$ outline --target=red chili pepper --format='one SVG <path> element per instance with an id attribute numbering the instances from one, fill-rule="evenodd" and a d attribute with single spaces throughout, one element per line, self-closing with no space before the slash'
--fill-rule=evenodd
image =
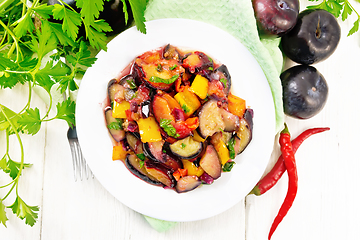
<path id="1" fill-rule="evenodd" d="M 295 158 L 291 141 L 289 131 L 285 123 L 285 128 L 280 134 L 279 142 L 284 161 L 288 175 L 289 180 L 288 181 L 288 189 L 287 194 L 281 207 L 275 219 L 274 220 L 269 233 L 268 239 L 270 240 L 272 235 L 276 229 L 279 224 L 285 216 L 292 205 L 296 195 L 298 187 L 298 179 Z"/>
<path id="2" fill-rule="evenodd" d="M 250 193 L 250 194 L 261 195 L 268 191 L 269 190 L 277 183 L 283 174 L 286 170 L 283 155 L 280 155 L 280 156 L 275 164 L 269 173 L 266 174 L 256 185 Z M 327 127 L 323 127 L 325 128 L 314 128 L 308 129 L 303 132 L 297 137 L 293 140 L 291 141 L 294 154 L 295 153 L 296 153 L 301 144 L 309 137 L 317 133 L 320 133 L 331 129 Z"/>

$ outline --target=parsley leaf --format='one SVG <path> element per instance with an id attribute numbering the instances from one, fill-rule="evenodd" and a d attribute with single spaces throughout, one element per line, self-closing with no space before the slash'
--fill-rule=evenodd
<path id="1" fill-rule="evenodd" d="M 33 226 L 35 223 L 38 217 L 38 213 L 35 213 L 39 211 L 39 207 L 37 206 L 30 206 L 25 203 L 19 196 L 17 196 L 15 202 L 8 208 L 11 208 L 14 214 L 15 214 L 21 219 L 25 219 L 25 223 L 31 226 Z"/>
<path id="2" fill-rule="evenodd" d="M 222 167 L 223 172 L 230 172 L 232 169 L 234 165 L 235 163 L 236 165 L 236 163 L 232 161 L 230 162 L 226 162 L 223 167 L 223 169 Z"/>
<path id="3" fill-rule="evenodd" d="M 176 130 L 171 123 L 171 120 L 169 119 L 161 119 L 160 122 L 160 127 L 162 127 L 167 134 L 172 137 L 176 137 L 175 138 L 180 136 L 176 131 Z"/>
<path id="4" fill-rule="evenodd" d="M 147 0 L 129 0 L 129 1 L 132 11 L 134 18 L 135 24 L 137 28 L 140 32 L 145 34 L 146 32 L 145 19 L 144 15 L 147 3 Z"/>
<path id="5" fill-rule="evenodd" d="M 220 81 L 226 88 L 227 85 L 227 79 L 223 78 L 221 78 Z"/>
<path id="6" fill-rule="evenodd" d="M 19 19 L 18 23 L 14 29 L 14 34 L 15 32 L 16 37 L 20 38 L 24 36 L 27 32 L 31 32 L 35 30 L 35 26 L 32 19 L 30 14 L 26 14 L 20 19 Z"/>
<path id="7" fill-rule="evenodd" d="M 235 137 L 231 138 L 229 142 L 227 148 L 228 146 L 229 151 L 229 155 L 231 159 L 234 159 L 236 155 L 235 152 L 234 145 L 235 147 Z"/>
<path id="8" fill-rule="evenodd" d="M 118 121 L 112 122 L 111 123 L 107 125 L 108 129 L 120 130 L 123 129 L 122 126 L 122 121 L 123 123 L 122 119 L 115 119 Z"/>
<path id="9" fill-rule="evenodd" d="M 6 228 L 6 222 L 8 219 L 6 215 L 5 209 L 5 205 L 3 204 L 1 198 L 0 201 L 0 223 L 2 223 Z"/>
<path id="10" fill-rule="evenodd" d="M 145 159 L 145 155 L 142 153 L 138 154 L 135 155 L 141 160 L 144 161 Z"/>
<path id="11" fill-rule="evenodd" d="M 156 76 L 151 76 L 149 79 L 150 82 L 157 83 L 161 83 L 170 84 L 176 81 L 179 77 L 179 75 L 177 74 L 168 79 L 164 79 Z"/>
<path id="12" fill-rule="evenodd" d="M 184 110 L 184 114 L 185 113 L 191 112 L 190 111 L 189 107 L 185 104 L 184 104 L 180 107 Z"/>
<path id="13" fill-rule="evenodd" d="M 67 8 L 63 5 L 59 4 L 55 4 L 54 7 L 53 11 L 53 15 L 55 20 L 61 20 L 63 21 L 62 28 L 63 30 L 71 39 L 75 41 L 78 33 L 79 27 L 82 23 L 81 16 L 80 14 Z"/>
<path id="14" fill-rule="evenodd" d="M 14 180 L 17 176 L 19 172 L 21 165 L 21 163 L 10 159 L 9 155 L 6 154 L 0 161 L 0 168 L 6 173 Z M 32 164 L 23 163 L 23 169 L 26 167 L 31 167 Z"/>
<path id="15" fill-rule="evenodd" d="M 70 127 L 75 125 L 75 102 L 69 99 L 66 100 L 56 105 L 57 111 L 55 118 L 60 119 L 62 119 L 66 121 Z"/>
<path id="16" fill-rule="evenodd" d="M 30 108 L 23 113 L 18 121 L 18 123 L 22 126 L 24 130 L 26 130 L 28 134 L 32 134 L 33 135 L 37 133 L 40 129 L 41 125 L 41 121 L 39 109 L 37 108 L 34 109 Z"/>
<path id="17" fill-rule="evenodd" d="M 33 36 L 31 36 L 32 40 L 29 46 L 32 51 L 37 53 L 38 54 L 37 58 L 42 59 L 45 55 L 51 51 L 52 51 L 57 48 L 57 43 L 58 43 L 56 38 L 52 33 L 49 23 L 47 21 L 43 21 L 42 24 L 41 31 L 39 30 L 36 31 L 37 39 Z"/>

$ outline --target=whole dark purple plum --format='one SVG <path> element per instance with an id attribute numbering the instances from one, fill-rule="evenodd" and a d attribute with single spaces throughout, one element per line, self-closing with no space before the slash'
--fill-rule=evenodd
<path id="1" fill-rule="evenodd" d="M 340 27 L 335 17 L 330 13 L 321 9 L 309 9 L 301 12 L 299 15 L 298 20 L 294 28 L 288 33 L 282 37 L 280 46 L 284 54 L 293 61 L 302 64 L 314 64 L 326 59 L 334 52 L 338 45 L 340 38 L 340 34 L 341 32 Z"/>
<path id="2" fill-rule="evenodd" d="M 277 36 L 281 36 L 283 35 L 294 27 L 299 13 L 299 0 L 252 0 L 252 4 L 253 6 L 259 32 L 260 35 Z"/>
<path id="3" fill-rule="evenodd" d="M 284 112 L 289 116 L 300 119 L 307 119 L 312 117 L 319 113 L 324 107 L 327 100 L 328 92 L 328 86 L 326 81 L 322 74 L 314 67 L 306 65 L 298 65 L 288 69 L 281 74 L 280 77 L 283 89 L 283 98 Z"/>

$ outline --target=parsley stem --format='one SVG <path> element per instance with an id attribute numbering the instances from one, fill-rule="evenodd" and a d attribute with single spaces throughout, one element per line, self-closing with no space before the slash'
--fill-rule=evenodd
<path id="1" fill-rule="evenodd" d="M 2 1 L 0 4 L 0 12 L 4 11 L 2 10 L 5 9 L 13 2 L 15 1 L 13 0 L 4 0 L 6 1 Z"/>
<path id="2" fill-rule="evenodd" d="M 17 56 L 16 58 L 16 62 L 20 61 L 19 60 L 19 56 L 22 55 L 19 49 L 20 49 L 19 45 L 18 40 L 14 33 L 0 20 L 0 24 L 13 39 L 16 47 Z"/>
<path id="3" fill-rule="evenodd" d="M 21 158 L 18 175 L 17 176 L 17 177 L 13 180 L 17 182 L 18 179 L 21 174 L 22 170 L 24 166 L 24 150 L 21 138 L 17 129 L 13 122 L 10 119 L 7 115 L 3 108 L 3 105 L 0 104 L 0 110 L 4 116 L 7 121 L 10 125 L 14 132 L 18 140 L 20 148 Z"/>

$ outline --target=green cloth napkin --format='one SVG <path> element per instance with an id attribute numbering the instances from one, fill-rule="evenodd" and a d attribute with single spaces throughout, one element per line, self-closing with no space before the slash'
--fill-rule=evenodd
<path id="1" fill-rule="evenodd" d="M 280 50 L 278 47 L 279 43 L 279 39 L 260 39 L 258 33 L 252 5 L 250 0 L 150 0 L 145 13 L 146 21 L 165 18 L 183 18 L 201 21 L 214 25 L 226 31 L 231 34 L 241 42 L 254 56 L 263 70 L 266 76 L 271 89 L 274 101 L 276 119 L 275 134 L 283 128 L 284 118 L 282 96 L 282 87 L 279 77 L 283 64 L 283 58 Z M 156 219 L 145 216 L 144 217 L 154 229 L 160 232 L 164 232 L 173 227 L 176 223 Z"/>

